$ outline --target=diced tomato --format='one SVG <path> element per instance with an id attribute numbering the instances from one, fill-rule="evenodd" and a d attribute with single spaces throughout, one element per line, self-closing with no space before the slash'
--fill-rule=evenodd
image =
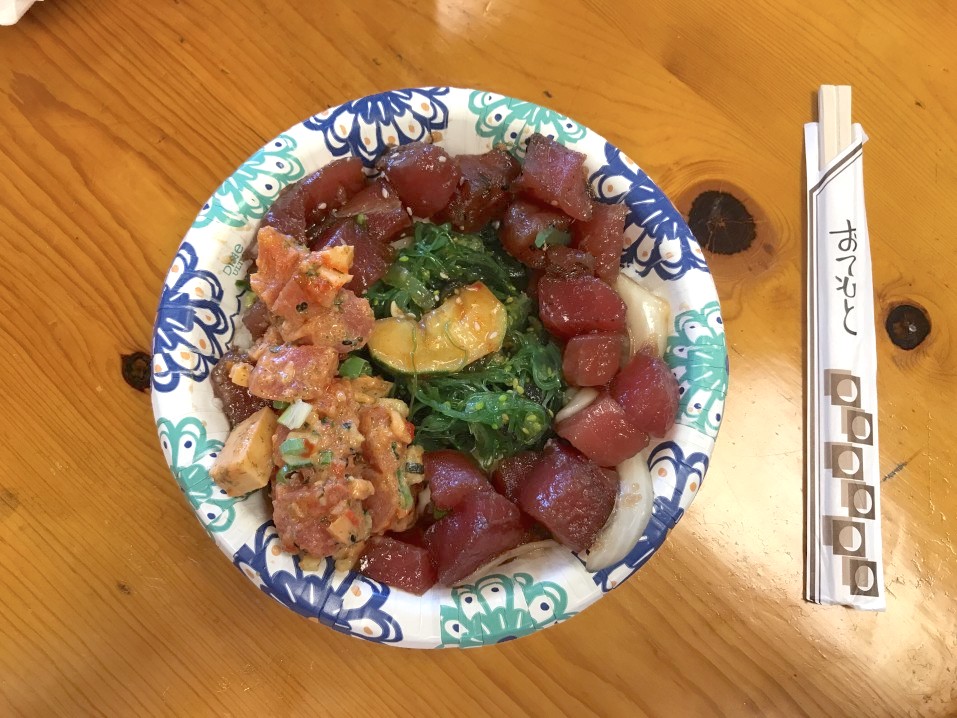
<path id="1" fill-rule="evenodd" d="M 371 536 L 366 543 L 364 551 L 359 561 L 359 570 L 368 577 L 392 587 L 401 589 L 417 595 L 422 595 L 436 583 L 436 572 L 427 549 L 384 536 Z"/>
<path id="2" fill-rule="evenodd" d="M 250 375 L 249 390 L 253 395 L 269 400 L 290 402 L 300 398 L 307 400 L 320 396 L 334 376 L 338 366 L 338 354 L 330 348 L 307 345 L 301 346 L 282 345 L 265 351 Z"/>
<path id="3" fill-rule="evenodd" d="M 455 511 L 436 522 L 426 531 L 426 540 L 430 553 L 437 568 L 439 583 L 450 585 L 466 577 L 494 557 L 518 545 L 522 541 L 524 533 L 518 508 L 502 496 L 494 492 L 477 492 L 470 495 Z"/>
<path id="4" fill-rule="evenodd" d="M 301 243 L 305 243 L 309 225 L 320 223 L 332 209 L 339 207 L 364 186 L 365 178 L 362 169 L 362 162 L 358 158 L 350 157 L 332 162 L 300 181 L 284 189 L 270 207 L 263 220 L 261 227 L 272 227 L 282 233 L 293 237 Z"/>
<path id="5" fill-rule="evenodd" d="M 613 379 L 619 368 L 626 335 L 615 332 L 600 332 L 591 334 L 579 335 L 568 340 L 563 353 L 563 374 L 570 385 L 582 387 L 603 386 Z"/>
<path id="6" fill-rule="evenodd" d="M 550 333 L 560 338 L 567 339 L 573 336 L 595 331 L 610 332 L 624 331 L 626 309 L 623 301 L 613 289 L 599 279 L 592 277 L 559 278 L 546 276 L 541 279 L 538 285 L 541 320 Z"/>
<path id="7" fill-rule="evenodd" d="M 488 492 L 492 490 L 488 480 L 478 465 L 470 456 L 454 450 L 425 451 L 423 462 L 426 480 L 430 488 L 432 503 L 438 508 L 444 510 L 457 508 L 470 494 L 478 492 Z"/>
<path id="8" fill-rule="evenodd" d="M 590 253 L 561 245 L 557 245 L 546 248 L 546 265 L 545 269 L 548 274 L 559 277 L 593 276 L 595 268 L 595 259 Z"/>
<path id="9" fill-rule="evenodd" d="M 385 175 L 395 188 L 403 203 L 408 206 L 416 217 L 428 218 L 446 206 L 457 188 L 461 174 L 457 162 L 443 149 L 433 144 L 415 142 L 395 148 L 384 157 L 381 164 Z"/>
<path id="10" fill-rule="evenodd" d="M 298 269 L 299 264 L 306 255 L 305 249 L 297 244 L 291 237 L 281 233 L 272 227 L 264 227 L 257 232 L 258 249 L 257 271 L 249 277 L 250 285 L 258 297 L 271 307 L 280 293 Z"/>
<path id="11" fill-rule="evenodd" d="M 583 551 L 590 547 L 612 512 L 618 491 L 617 473 L 605 470 L 564 444 L 553 441 L 546 446 L 542 456 L 523 485 L 520 494 L 520 507 L 530 516 L 541 522 L 559 542 L 575 551 Z"/>
<path id="12" fill-rule="evenodd" d="M 639 351 L 611 382 L 610 393 L 623 408 L 631 422 L 640 429 L 655 436 L 664 436 L 675 422 L 679 400 L 679 389 L 677 381 L 662 358 Z"/>
<path id="13" fill-rule="evenodd" d="M 235 426 L 270 403 L 252 395 L 247 387 L 240 386 L 232 382 L 230 378 L 230 372 L 236 363 L 249 361 L 249 357 L 244 353 L 235 349 L 231 349 L 221 357 L 212 370 L 210 376 L 214 396 L 221 400 L 224 412 L 231 426 Z"/>
<path id="14" fill-rule="evenodd" d="M 592 208 L 584 173 L 585 155 L 565 147 L 552 139 L 536 133 L 529 139 L 522 173 L 514 184 L 515 188 L 534 197 L 540 201 L 559 208 L 574 219 L 587 220 L 591 218 Z"/>
<path id="15" fill-rule="evenodd" d="M 449 204 L 433 218 L 438 223 L 450 222 L 455 229 L 465 232 L 477 232 L 494 220 L 501 219 L 512 195 L 508 191 L 511 183 L 521 171 L 521 166 L 509 152 L 498 148 L 480 155 L 456 155 L 463 178 Z"/>
<path id="16" fill-rule="evenodd" d="M 540 269 L 546 266 L 546 252 L 544 248 L 536 247 L 535 243 L 539 233 L 552 228 L 563 231 L 567 230 L 571 223 L 571 218 L 559 211 L 543 207 L 535 203 L 519 199 L 512 203 L 506 212 L 500 228 L 500 240 L 503 247 L 507 252 L 527 266 Z"/>
<path id="17" fill-rule="evenodd" d="M 492 475 L 491 480 L 494 489 L 514 503 L 518 501 L 520 489 L 541 457 L 538 453 L 531 451 L 523 451 L 502 460 L 498 465 Z"/>
<path id="18" fill-rule="evenodd" d="M 627 209 L 623 204 L 608 204 L 592 202 L 592 218 L 586 222 L 575 222 L 572 226 L 574 247 L 587 252 L 595 257 L 595 275 L 609 284 L 614 284 L 620 271 L 620 259 L 625 239 L 624 232 Z"/>
<path id="19" fill-rule="evenodd" d="M 612 467 L 635 455 L 647 445 L 649 440 L 648 435 L 631 422 L 623 409 L 607 392 L 603 392 L 590 405 L 559 422 L 555 428 L 557 434 L 567 440 L 586 456 L 601 466 Z"/>

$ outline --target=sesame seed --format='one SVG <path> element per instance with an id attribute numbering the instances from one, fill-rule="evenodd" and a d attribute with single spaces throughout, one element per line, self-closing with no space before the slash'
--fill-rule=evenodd
<path id="1" fill-rule="evenodd" d="M 320 210 L 324 210 L 327 208 L 327 204 L 326 203 L 322 203 L 318 205 L 318 209 Z"/>
<path id="2" fill-rule="evenodd" d="M 551 202 L 550 200 L 550 205 L 555 206 L 557 206 L 557 200 L 552 200 Z"/>
<path id="3" fill-rule="evenodd" d="M 472 326 L 475 331 L 480 331 L 481 327 L 480 323 L 478 321 L 474 321 Z"/>
<path id="4" fill-rule="evenodd" d="M 413 214 L 411 207 L 406 207 L 406 210 L 409 216 L 412 216 Z"/>
<path id="5" fill-rule="evenodd" d="M 489 339 L 492 340 L 496 339 L 498 337 L 498 333 L 497 331 L 493 331 L 493 332 L 489 334 Z"/>
<path id="6" fill-rule="evenodd" d="M 443 155 L 441 155 L 438 157 L 438 161 L 443 163 L 447 161 L 447 157 Z"/>
<path id="7" fill-rule="evenodd" d="M 389 192 L 384 186 L 381 191 L 381 194 L 384 199 L 387 199 L 389 196 Z"/>

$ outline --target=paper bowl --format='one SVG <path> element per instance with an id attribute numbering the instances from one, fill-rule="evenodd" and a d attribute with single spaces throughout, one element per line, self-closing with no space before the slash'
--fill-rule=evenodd
<path id="1" fill-rule="evenodd" d="M 183 240 L 163 285 L 153 336 L 152 400 L 160 442 L 173 474 L 200 522 L 228 558 L 263 592 L 303 616 L 368 641 L 417 648 L 482 646 L 523 636 L 573 617 L 636 572 L 659 548 L 702 484 L 721 419 L 727 384 L 727 362 L 723 327 L 714 284 L 699 246 L 673 205 L 636 163 L 596 133 L 569 118 L 539 105 L 483 91 L 443 87 L 383 91 L 318 113 L 268 142 L 237 169 L 207 201 Z M 681 385 L 680 415 L 670 435 L 649 447 L 648 460 L 654 484 L 653 514 L 646 530 L 623 561 L 591 574 L 575 554 L 557 545 L 499 567 L 470 585 L 454 588 L 436 587 L 420 598 L 353 573 L 335 572 L 331 560 L 319 571 L 302 570 L 297 558 L 281 551 L 263 492 L 230 499 L 211 481 L 208 470 L 228 434 L 227 420 L 211 394 L 210 370 L 232 341 L 240 313 L 239 281 L 247 271 L 242 255 L 264 214 L 281 189 L 336 158 L 355 154 L 370 168 L 387 145 L 431 138 L 452 154 L 485 152 L 500 142 L 517 149 L 532 132 L 541 132 L 586 155 L 589 181 L 597 198 L 628 205 L 627 235 L 632 241 L 621 257 L 624 270 L 670 303 L 673 321 L 665 358 Z"/>

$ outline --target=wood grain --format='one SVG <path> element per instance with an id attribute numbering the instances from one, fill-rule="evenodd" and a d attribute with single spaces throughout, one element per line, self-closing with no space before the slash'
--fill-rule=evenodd
<path id="1" fill-rule="evenodd" d="M 792 0 L 719 6 L 683 0 L 668 3 L 447 1 L 263 2 L 248 0 L 167 3 L 78 0 L 37 3 L 17 26 L 0 29 L 0 389 L 7 405 L 0 426 L 0 715 L 301 715 L 334 713 L 501 715 L 957 715 L 957 585 L 955 447 L 949 415 L 957 393 L 954 299 L 957 211 L 957 12 L 947 3 Z M 153 428 L 149 399 L 122 381 L 120 355 L 147 349 L 159 288 L 178 241 L 211 190 L 264 140 L 323 107 L 376 90 L 433 83 L 480 87 L 546 103 L 604 134 L 642 164 L 684 210 L 702 189 L 728 190 L 744 201 L 757 219 L 757 238 L 745 253 L 709 257 L 723 304 L 733 370 L 726 419 L 702 493 L 660 553 L 634 579 L 572 621 L 515 643 L 474 651 L 413 652 L 369 645 L 308 623 L 255 591 L 207 539 L 166 470 Z M 870 136 L 864 159 L 877 305 L 887 612 L 876 616 L 802 602 L 802 123 L 812 118 L 812 92 L 821 83 L 853 84 L 856 116 Z M 904 301 L 924 307 L 933 323 L 929 337 L 912 352 L 895 348 L 882 328 L 888 309 Z"/>

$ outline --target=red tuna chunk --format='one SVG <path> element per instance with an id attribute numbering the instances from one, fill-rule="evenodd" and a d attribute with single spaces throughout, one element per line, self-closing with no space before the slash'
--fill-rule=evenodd
<path id="1" fill-rule="evenodd" d="M 619 368 L 626 335 L 613 332 L 599 332 L 572 337 L 566 344 L 563 355 L 563 372 L 566 379 L 571 385 L 580 387 L 603 386 L 613 379 Z"/>
<path id="2" fill-rule="evenodd" d="M 519 509 L 505 498 L 494 492 L 472 493 L 457 509 L 431 526 L 426 533 L 426 540 L 430 553 L 437 568 L 439 582 L 445 585 L 451 585 L 467 576 L 496 556 L 518 545 L 526 537 Z"/>
<path id="3" fill-rule="evenodd" d="M 611 394 L 623 408 L 631 423 L 640 429 L 655 436 L 664 436 L 674 423 L 677 413 L 679 398 L 679 390 L 677 381 L 663 360 L 656 356 L 640 352 L 622 369 L 612 382 L 610 388 Z"/>
<path id="4" fill-rule="evenodd" d="M 553 140 L 537 133 L 529 138 L 522 174 L 514 184 L 515 189 L 534 197 L 540 201 L 560 209 L 573 218 L 579 220 L 589 220 L 592 215 L 592 204 L 587 189 L 584 171 L 585 155 L 565 147 Z"/>
<path id="5" fill-rule="evenodd" d="M 580 250 L 585 251 L 595 257 L 595 275 L 609 284 L 614 284 L 620 271 L 620 258 L 624 243 L 624 231 L 627 208 L 622 204 L 609 205 L 593 201 L 592 218 L 586 222 L 577 222 L 572 226 L 573 236 L 573 246 Z"/>
<path id="6" fill-rule="evenodd" d="M 443 510 L 454 509 L 473 493 L 480 492 L 490 492 L 492 488 L 483 472 L 471 457 L 454 449 L 425 452 L 423 461 L 426 479 L 430 489 L 432 503 L 438 508 Z"/>
<path id="7" fill-rule="evenodd" d="M 623 301 L 613 289 L 599 279 L 592 277 L 559 278 L 546 276 L 539 281 L 538 288 L 540 307 L 540 318 L 548 331 L 559 338 L 566 339 L 591 332 L 624 332 L 626 308 Z"/>
<path id="8" fill-rule="evenodd" d="M 523 451 L 502 460 L 493 472 L 491 480 L 495 490 L 513 502 L 517 502 L 521 488 L 540 458 L 540 454 L 532 451 Z"/>
<path id="9" fill-rule="evenodd" d="M 618 477 L 616 472 L 603 469 L 571 448 L 554 441 L 547 445 L 541 458 L 521 488 L 520 505 L 523 511 L 543 524 L 559 542 L 575 551 L 584 551 L 590 547 L 612 512 L 618 491 Z"/>
<path id="10" fill-rule="evenodd" d="M 586 456 L 601 466 L 615 466 L 639 452 L 648 444 L 648 435 L 631 423 L 622 407 L 607 393 L 603 393 L 588 406 L 558 423 L 555 428 L 558 435 L 568 440 L 572 445 Z"/>
<path id="11" fill-rule="evenodd" d="M 388 153 L 381 162 L 385 176 L 395 188 L 403 203 L 410 208 L 416 217 L 429 218 L 448 204 L 456 189 L 461 175 L 457 162 L 443 149 L 435 145 L 421 142 L 414 142 L 399 147 Z"/>
<path id="12" fill-rule="evenodd" d="M 422 595 L 436 583 L 436 573 L 427 549 L 384 536 L 373 536 L 366 543 L 364 551 L 359 561 L 359 571 L 372 579 L 417 595 Z"/>
<path id="13" fill-rule="evenodd" d="M 539 233 L 553 228 L 562 231 L 567 230 L 571 223 L 571 219 L 560 211 L 543 207 L 535 203 L 519 199 L 510 205 L 504 216 L 500 231 L 500 240 L 503 247 L 507 252 L 527 266 L 540 270 L 546 266 L 546 249 L 534 246 Z"/>
<path id="14" fill-rule="evenodd" d="M 450 222 L 455 229 L 465 232 L 477 232 L 494 220 L 501 219 L 511 198 L 509 191 L 510 183 L 520 174 L 521 166 L 510 153 L 502 149 L 495 149 L 480 155 L 460 155 L 456 156 L 462 176 L 459 186 L 448 205 L 435 216 L 434 220 L 439 223 Z"/>

